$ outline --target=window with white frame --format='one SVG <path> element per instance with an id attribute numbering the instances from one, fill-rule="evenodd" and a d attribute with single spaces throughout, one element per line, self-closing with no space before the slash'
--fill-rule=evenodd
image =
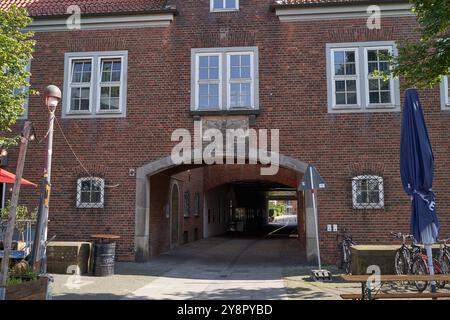
<path id="1" fill-rule="evenodd" d="M 362 175 L 352 178 L 352 191 L 353 209 L 380 209 L 384 208 L 384 191 L 383 178 L 379 176 L 373 175 Z"/>
<path id="2" fill-rule="evenodd" d="M 334 103 L 335 107 L 350 107 L 354 106 L 358 107 L 358 81 L 359 75 L 357 62 L 358 52 L 354 49 L 332 49 L 333 73 L 333 89 Z"/>
<path id="3" fill-rule="evenodd" d="M 328 69 L 327 73 L 328 83 L 328 108 L 329 112 L 360 112 L 383 111 L 400 111 L 399 85 L 398 80 L 390 77 L 386 81 L 382 76 L 377 76 L 377 72 L 384 72 L 389 71 L 388 54 L 395 54 L 395 46 L 393 42 L 368 42 L 364 43 L 327 44 L 327 63 Z"/>
<path id="4" fill-rule="evenodd" d="M 258 65 L 257 48 L 252 47 L 250 48 L 226 48 L 192 49 L 192 90 L 191 109 L 199 111 L 235 110 L 244 109 L 258 109 Z"/>
<path id="5" fill-rule="evenodd" d="M 90 112 L 92 99 L 91 100 L 92 77 L 92 59 L 87 60 L 75 59 L 71 61 L 70 93 L 70 102 L 69 109 L 71 112 L 84 111 Z"/>
<path id="6" fill-rule="evenodd" d="M 18 118 L 21 119 L 27 119 L 28 115 L 28 111 L 29 93 L 29 87 L 27 86 L 28 87 L 23 87 L 19 89 L 16 90 L 15 93 L 23 93 L 25 96 L 25 102 L 22 106 L 24 110 L 23 114 Z M 30 72 L 31 68 L 31 60 L 30 60 L 27 65 L 26 68 L 26 72 Z M 30 83 L 30 78 L 29 75 L 26 79 L 27 82 Z"/>
<path id="7" fill-rule="evenodd" d="M 86 177 L 77 179 L 77 193 L 76 204 L 77 208 L 104 208 L 104 194 L 105 184 L 104 179 L 96 177 Z"/>
<path id="8" fill-rule="evenodd" d="M 210 0 L 210 10 L 213 11 L 234 11 L 239 10 L 239 0 Z"/>
<path id="9" fill-rule="evenodd" d="M 198 94 L 198 109 L 219 109 L 221 97 L 220 96 L 221 82 L 222 80 L 220 76 L 221 72 L 221 58 L 220 54 L 216 54 L 212 55 L 208 54 L 199 54 L 197 57 L 198 72 L 197 76 Z"/>
<path id="10" fill-rule="evenodd" d="M 103 52 L 81 53 L 66 53 L 65 80 L 65 93 L 64 98 L 65 106 L 63 112 L 63 116 L 70 117 L 106 117 L 125 116 L 126 112 L 126 88 L 127 52 Z"/>
<path id="11" fill-rule="evenodd" d="M 382 77 L 373 75 L 374 72 L 389 72 L 389 67 L 388 56 L 391 52 L 391 48 L 365 48 L 365 59 L 367 67 L 366 72 L 367 78 L 366 82 L 368 94 L 368 103 L 369 107 L 379 105 L 390 105 L 392 102 L 393 82 L 392 77 L 385 81 Z"/>
<path id="12" fill-rule="evenodd" d="M 442 110 L 450 110 L 450 80 L 448 76 L 444 76 L 441 85 L 441 104 Z"/>

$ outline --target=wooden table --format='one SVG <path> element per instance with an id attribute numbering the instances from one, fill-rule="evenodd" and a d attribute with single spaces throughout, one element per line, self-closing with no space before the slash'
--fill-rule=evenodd
<path id="1" fill-rule="evenodd" d="M 378 279 L 381 284 L 388 282 L 400 282 L 423 281 L 443 281 L 450 282 L 450 275 L 438 274 L 440 275 L 380 275 Z M 364 300 L 367 298 L 368 300 L 372 300 L 372 288 L 368 287 L 368 280 L 374 280 L 373 275 L 342 275 L 341 277 L 344 281 L 351 282 L 357 282 L 361 283 L 361 299 Z M 438 294 L 434 293 L 435 296 L 450 297 L 450 294 Z M 417 293 L 415 297 L 417 297 Z"/>
<path id="2" fill-rule="evenodd" d="M 120 238 L 120 236 L 108 234 L 93 234 L 95 235 L 91 235 L 91 239 L 92 237 L 95 241 L 99 241 L 99 243 L 108 243 L 114 240 L 116 240 Z"/>

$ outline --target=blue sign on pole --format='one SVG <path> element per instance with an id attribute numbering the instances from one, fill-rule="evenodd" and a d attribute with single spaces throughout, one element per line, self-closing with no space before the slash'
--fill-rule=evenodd
<path id="1" fill-rule="evenodd" d="M 307 190 L 324 189 L 326 188 L 326 184 L 324 180 L 320 175 L 315 167 L 311 165 L 308 165 L 303 178 L 298 187 L 298 190 Z"/>

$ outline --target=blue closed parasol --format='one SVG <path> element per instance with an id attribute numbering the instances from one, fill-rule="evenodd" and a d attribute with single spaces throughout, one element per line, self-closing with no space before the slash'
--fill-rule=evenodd
<path id="1" fill-rule="evenodd" d="M 416 240 L 423 243 L 427 250 L 428 262 L 430 274 L 434 274 L 432 255 L 432 244 L 436 242 L 438 236 L 439 226 L 435 205 L 435 195 L 432 190 L 434 170 L 434 159 L 430 141 L 417 91 L 414 89 L 408 89 L 405 94 L 405 100 L 402 118 L 400 152 L 400 168 L 402 181 L 404 189 L 411 197 L 412 202 L 411 209 L 411 232 Z"/>

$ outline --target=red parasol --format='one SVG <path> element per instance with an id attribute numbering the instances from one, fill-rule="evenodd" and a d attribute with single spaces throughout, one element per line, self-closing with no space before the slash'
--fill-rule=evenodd
<path id="1" fill-rule="evenodd" d="M 0 169 L 0 183 L 3 183 L 14 184 L 16 176 L 14 174 L 2 169 Z M 22 179 L 21 182 L 22 185 L 28 185 L 32 186 L 37 187 L 37 185 L 25 179 Z"/>

